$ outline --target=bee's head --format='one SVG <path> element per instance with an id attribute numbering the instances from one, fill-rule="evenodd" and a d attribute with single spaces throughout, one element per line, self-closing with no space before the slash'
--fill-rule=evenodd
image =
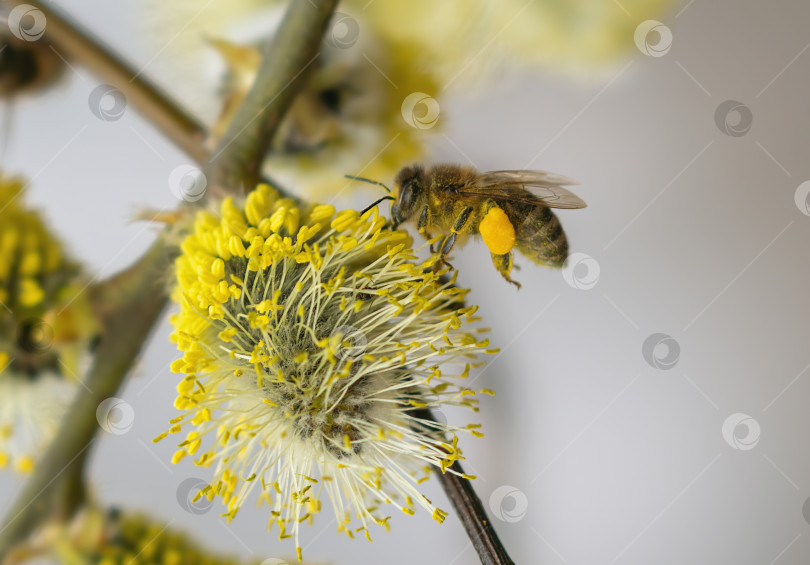
<path id="1" fill-rule="evenodd" d="M 398 174 L 394 183 L 394 190 L 396 194 L 396 199 L 391 209 L 391 218 L 395 227 L 404 222 L 408 221 L 416 212 L 423 197 L 425 188 L 424 177 L 424 169 L 418 165 L 414 165 L 403 168 Z"/>

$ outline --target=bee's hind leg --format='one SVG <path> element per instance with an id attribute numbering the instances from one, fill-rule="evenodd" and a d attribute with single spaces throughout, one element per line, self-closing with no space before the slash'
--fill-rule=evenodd
<path id="1" fill-rule="evenodd" d="M 513 256 L 511 251 L 504 254 L 500 254 L 491 253 L 492 260 L 495 267 L 500 273 L 504 279 L 513 284 L 519 289 L 521 288 L 521 284 L 511 278 L 510 273 L 513 267 Z"/>

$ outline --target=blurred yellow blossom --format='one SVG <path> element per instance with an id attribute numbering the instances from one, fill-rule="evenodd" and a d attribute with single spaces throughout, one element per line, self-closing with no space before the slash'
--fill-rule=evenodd
<path id="1" fill-rule="evenodd" d="M 57 522 L 49 524 L 31 541 L 15 551 L 10 560 L 15 563 L 40 562 L 44 559 L 63 565 L 237 565 L 241 563 L 259 565 L 258 559 L 245 561 L 229 556 L 210 551 L 201 542 L 167 523 L 145 514 L 114 509 L 104 510 L 92 504 L 79 511 L 73 519 L 67 523 Z M 261 563 L 281 564 L 286 562 L 280 559 L 269 559 Z"/>
<path id="2" fill-rule="evenodd" d="M 445 107 L 448 93 L 465 94 L 473 86 L 480 87 L 497 79 L 506 69 L 517 68 L 532 72 L 561 71 L 582 76 L 602 73 L 628 55 L 642 56 L 635 49 L 634 34 L 639 24 L 650 19 L 665 18 L 674 0 L 572 0 L 566 3 L 553 0 L 413 0 L 406 2 L 390 0 L 347 0 L 341 3 L 323 42 L 321 53 L 312 65 L 310 78 L 282 123 L 265 169 L 270 178 L 288 184 L 310 197 L 331 199 L 351 188 L 341 177 L 344 173 L 385 180 L 402 167 L 429 156 L 432 136 L 443 127 L 451 108 Z M 157 48 L 172 50 L 171 68 L 165 70 L 167 86 L 194 104 L 214 126 L 215 133 L 221 133 L 250 84 L 260 61 L 260 45 L 253 41 L 277 25 L 286 2 L 241 1 L 202 6 L 188 1 L 156 3 L 149 27 Z"/>
<path id="3" fill-rule="evenodd" d="M 0 179 L 0 467 L 11 465 L 20 472 L 30 472 L 37 456 L 53 435 L 65 409 L 77 387 L 77 382 L 89 358 L 89 347 L 98 330 L 95 317 L 80 284 L 81 276 L 79 265 L 67 257 L 58 239 L 46 229 L 40 214 L 25 207 L 23 183 L 18 179 Z"/>

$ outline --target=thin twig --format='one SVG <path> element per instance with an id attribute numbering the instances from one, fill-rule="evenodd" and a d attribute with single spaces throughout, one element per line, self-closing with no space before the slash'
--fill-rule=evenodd
<path id="1" fill-rule="evenodd" d="M 204 144 L 207 134 L 206 127 L 178 105 L 163 91 L 147 79 L 100 41 L 83 28 L 59 13 L 53 2 L 46 6 L 39 0 L 1 0 L 9 7 L 25 4 L 35 7 L 45 15 L 46 21 L 45 35 L 36 41 L 49 42 L 62 58 L 79 63 L 87 68 L 101 80 L 110 84 L 121 91 L 130 105 L 198 163 L 206 163 L 210 155 Z"/>
<path id="2" fill-rule="evenodd" d="M 278 125 L 319 58 L 321 41 L 338 0 L 291 0 L 279 30 L 264 48 L 262 63 L 253 84 L 212 154 L 209 175 L 214 184 L 233 189 L 252 188 L 260 178 L 260 168 Z"/>
<path id="3" fill-rule="evenodd" d="M 475 491 L 470 480 L 463 478 L 464 472 L 461 464 L 457 461 L 448 469 L 456 473 L 446 472 L 436 469 L 436 474 L 441 485 L 453 506 L 469 537 L 483 565 L 514 565 L 493 527 L 480 500 Z M 423 408 L 410 411 L 411 415 L 416 418 L 427 421 L 436 422 L 435 418 L 429 409 Z"/>

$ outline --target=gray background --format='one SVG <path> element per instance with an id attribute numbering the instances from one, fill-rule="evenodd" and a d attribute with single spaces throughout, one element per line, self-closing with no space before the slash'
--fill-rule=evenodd
<path id="1" fill-rule="evenodd" d="M 589 255 L 599 266 L 599 280 L 588 290 L 573 289 L 558 272 L 527 265 L 514 276 L 525 286 L 519 293 L 499 279 L 483 245 L 469 245 L 453 261 L 502 351 L 476 378 L 475 385 L 495 389 L 498 395 L 481 403 L 485 439 L 463 441 L 469 469 L 503 539 L 517 563 L 621 564 L 728 563 L 774 564 L 807 563 L 810 553 L 810 457 L 808 450 L 810 371 L 808 300 L 810 219 L 793 201 L 798 186 L 810 178 L 809 6 L 801 2 L 694 1 L 661 18 L 673 32 L 673 46 L 663 58 L 634 53 L 594 83 L 550 74 L 505 73 L 498 82 L 442 100 L 443 133 L 435 136 L 436 158 L 471 163 L 483 169 L 537 167 L 573 176 L 589 208 L 559 213 L 574 251 Z M 97 83 L 85 70 L 78 71 L 58 92 L 20 104 L 14 113 L 13 144 L 4 157 L 4 169 L 31 177 L 30 197 L 97 276 L 104 277 L 131 263 L 154 238 L 153 227 L 128 222 L 138 207 L 169 208 L 177 203 L 166 182 L 171 170 L 188 161 L 131 110 L 115 123 L 98 120 L 89 111 L 87 98 Z M 292 558 L 295 548 L 265 533 L 267 510 L 247 506 L 229 527 L 213 511 L 199 516 L 183 511 L 175 497 L 182 480 L 204 473 L 190 465 L 168 466 L 172 445 L 150 443 L 172 417 L 175 379 L 167 367 L 176 356 L 163 323 L 121 396 L 135 408 L 135 423 L 128 434 L 102 436 L 90 466 L 96 495 L 105 502 L 144 509 L 202 535 L 212 547 L 245 555 Z M 307 561 L 339 563 L 476 563 L 476 556 L 453 514 L 441 528 L 425 515 L 393 517 L 391 534 L 376 531 L 372 545 L 336 534 L 327 505 L 313 527 L 301 529 Z M 143 41 L 135 24 L 138 2 L 64 1 L 86 24 L 138 64 L 159 67 L 161 54 Z M 740 138 L 723 134 L 716 124 L 715 111 L 728 98 L 742 102 L 754 115 L 750 130 Z M 680 347 L 676 365 L 668 370 L 654 368 L 642 355 L 642 344 L 653 333 L 668 333 Z M 5 508 L 21 482 L 6 473 L 0 475 L 0 508 Z M 741 423 L 723 435 L 723 423 L 741 412 L 761 429 Z M 449 508 L 435 481 L 428 482 L 427 496 Z M 587 264 L 572 272 L 582 280 Z M 662 345 L 652 355 L 667 356 Z"/>

